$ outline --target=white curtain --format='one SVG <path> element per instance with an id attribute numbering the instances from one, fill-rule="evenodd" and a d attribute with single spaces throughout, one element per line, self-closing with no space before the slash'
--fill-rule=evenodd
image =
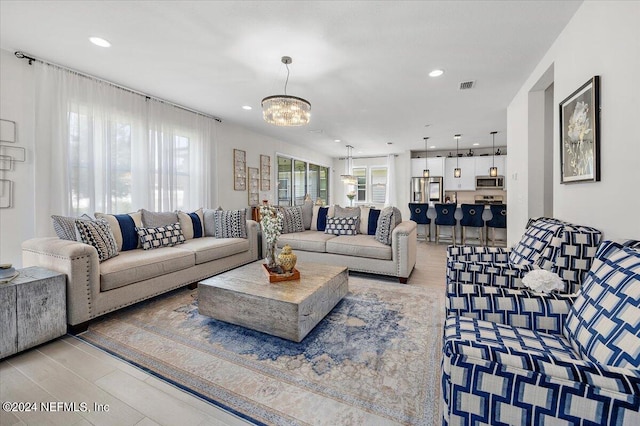
<path id="1" fill-rule="evenodd" d="M 214 164 L 213 151 L 215 121 L 210 119 L 66 70 L 40 63 L 35 63 L 36 83 L 36 125 L 34 161 L 36 170 L 35 182 L 36 228 L 37 235 L 51 234 L 50 214 L 77 215 L 94 212 L 125 213 L 143 208 L 166 211 L 178 209 L 189 210 L 210 205 L 213 184 L 210 164 Z"/>
<path id="2" fill-rule="evenodd" d="M 395 162 L 396 154 L 389 154 L 387 158 L 387 174 L 385 206 L 397 206 L 396 181 Z"/>

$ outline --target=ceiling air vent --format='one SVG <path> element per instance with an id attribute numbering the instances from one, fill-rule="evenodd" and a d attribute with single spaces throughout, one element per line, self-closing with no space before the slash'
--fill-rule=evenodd
<path id="1" fill-rule="evenodd" d="M 466 81 L 460 82 L 459 86 L 459 90 L 465 90 L 472 89 L 475 85 L 475 80 L 469 80 L 471 81 Z"/>

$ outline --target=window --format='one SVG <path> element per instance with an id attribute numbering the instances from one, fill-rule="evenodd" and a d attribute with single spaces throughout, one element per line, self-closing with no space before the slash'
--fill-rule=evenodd
<path id="1" fill-rule="evenodd" d="M 286 206 L 297 205 L 302 205 L 307 194 L 315 202 L 320 198 L 326 205 L 329 200 L 329 167 L 322 166 L 315 164 L 309 163 L 303 160 L 295 159 L 281 155 L 277 155 L 278 173 L 278 205 Z"/>
<path id="2" fill-rule="evenodd" d="M 352 173 L 357 178 L 356 193 L 355 201 L 361 203 L 368 203 L 382 205 L 385 203 L 386 195 L 387 167 L 354 167 Z"/>

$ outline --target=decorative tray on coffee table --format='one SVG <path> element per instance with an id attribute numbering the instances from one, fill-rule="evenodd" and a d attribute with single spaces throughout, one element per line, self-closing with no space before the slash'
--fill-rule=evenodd
<path id="1" fill-rule="evenodd" d="M 263 269 L 268 278 L 270 283 L 274 283 L 278 282 L 298 280 L 300 279 L 300 272 L 294 268 L 292 272 L 288 273 L 284 273 L 280 267 L 269 268 L 266 264 L 262 263 Z"/>

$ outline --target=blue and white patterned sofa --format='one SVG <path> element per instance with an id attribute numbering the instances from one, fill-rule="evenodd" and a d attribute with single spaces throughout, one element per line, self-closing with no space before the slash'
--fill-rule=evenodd
<path id="1" fill-rule="evenodd" d="M 526 273 L 534 269 L 546 269 L 559 275 L 565 283 L 565 289 L 561 293 L 574 293 L 580 288 L 584 276 L 589 269 L 597 248 L 601 241 L 601 232 L 597 229 L 573 224 L 550 218 L 539 218 L 531 221 L 519 243 L 511 250 L 496 247 L 454 246 L 448 247 L 447 273 L 447 283 L 459 283 L 489 285 L 515 289 L 523 287 L 521 280 Z"/>
<path id="2" fill-rule="evenodd" d="M 638 241 L 626 246 L 612 242 L 605 242 L 600 246 L 582 287 L 575 295 L 535 294 L 528 291 L 467 285 L 468 289 L 475 287 L 476 294 L 485 299 L 486 309 L 474 310 L 475 318 L 452 315 L 445 322 L 442 370 L 443 424 L 467 425 L 474 424 L 540 425 L 557 424 L 604 425 L 640 425 L 640 250 Z M 496 318 L 505 324 L 488 321 Z"/>

